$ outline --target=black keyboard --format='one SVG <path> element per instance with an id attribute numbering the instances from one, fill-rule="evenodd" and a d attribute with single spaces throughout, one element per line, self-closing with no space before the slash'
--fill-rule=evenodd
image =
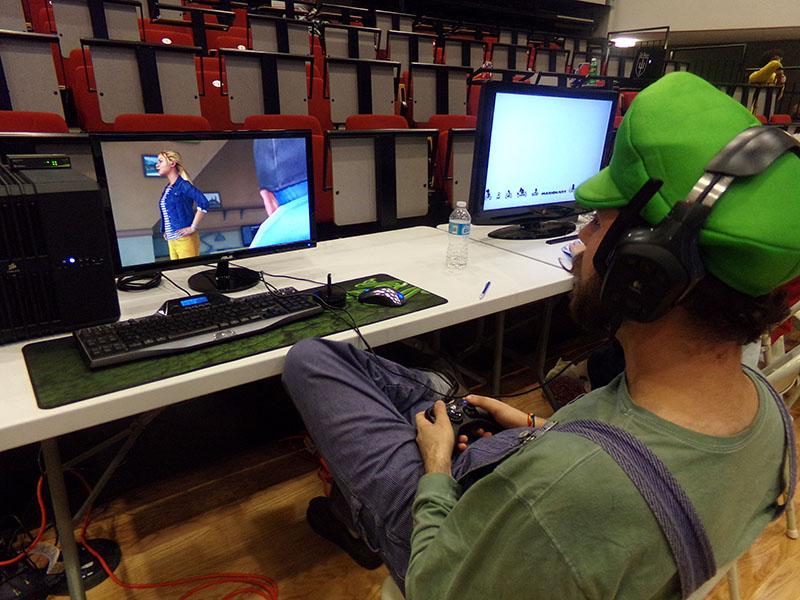
<path id="1" fill-rule="evenodd" d="M 90 368 L 102 367 L 159 355 L 181 352 L 212 344 L 221 343 L 266 331 L 294 321 L 307 318 L 320 313 L 323 309 L 309 293 L 298 293 L 291 287 L 275 293 L 269 292 L 233 299 L 220 295 L 197 295 L 170 301 L 164 304 L 157 314 L 78 330 L 73 334 Z"/>

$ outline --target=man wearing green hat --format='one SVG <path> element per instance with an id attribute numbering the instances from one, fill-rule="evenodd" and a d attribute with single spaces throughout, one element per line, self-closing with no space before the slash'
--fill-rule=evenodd
<path id="1" fill-rule="evenodd" d="M 296 345 L 287 357 L 283 381 L 330 468 L 342 503 L 317 504 L 308 516 L 316 530 L 363 560 L 365 552 L 376 551 L 409 599 L 671 599 L 683 596 L 677 556 L 648 503 L 616 461 L 598 445 L 582 437 L 541 426 L 542 421 L 492 398 L 468 395 L 469 402 L 490 412 L 505 430 L 468 444 L 455 438 L 438 394 L 454 393 L 443 375 L 411 370 L 343 344 L 312 339 Z M 581 420 L 598 421 L 631 433 L 660 459 L 692 505 L 718 567 L 742 554 L 776 514 L 777 499 L 784 489 L 783 463 L 793 438 L 786 433 L 780 409 L 763 380 L 740 365 L 741 347 L 784 317 L 785 307 L 772 290 L 800 273 L 800 157 L 786 151 L 758 174 L 733 179 L 699 232 L 699 252 L 706 275 L 662 311 L 639 321 L 620 313 L 620 304 L 609 303 L 595 256 L 602 256 L 601 242 L 618 219 L 640 228 L 659 225 L 676 205 L 690 195 L 712 159 L 733 139 L 758 123 L 745 108 L 693 74 L 674 73 L 663 78 L 637 95 L 618 132 L 610 166 L 575 190 L 578 202 L 597 211 L 595 220 L 580 232 L 586 248 L 576 261 L 571 310 L 579 322 L 614 333 L 624 348 L 627 369 L 607 386 L 590 392 L 552 415 L 559 425 Z M 654 180 L 664 182 L 652 197 L 639 194 Z M 634 199 L 647 202 L 639 213 L 624 209 Z M 638 280 L 623 265 L 621 277 L 638 285 Z M 433 403 L 435 424 L 421 414 Z M 462 452 L 451 458 L 456 442 Z"/>

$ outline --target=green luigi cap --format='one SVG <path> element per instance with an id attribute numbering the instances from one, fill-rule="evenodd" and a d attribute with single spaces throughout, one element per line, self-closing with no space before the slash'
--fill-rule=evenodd
<path id="1" fill-rule="evenodd" d="M 642 211 L 643 218 L 650 224 L 658 224 L 676 203 L 684 199 L 704 172 L 704 168 L 715 155 L 740 132 L 760 123 L 746 108 L 701 78 L 686 72 L 676 72 L 665 76 L 639 93 L 626 114 L 618 131 L 610 164 L 576 189 L 575 196 L 579 204 L 592 209 L 624 207 L 649 178 L 662 180 L 664 184 Z M 800 274 L 800 158 L 793 153 L 785 153 L 761 174 L 736 180 L 715 206 L 701 232 L 699 242 L 704 265 L 709 272 L 736 290 L 751 296 L 762 296 Z"/>

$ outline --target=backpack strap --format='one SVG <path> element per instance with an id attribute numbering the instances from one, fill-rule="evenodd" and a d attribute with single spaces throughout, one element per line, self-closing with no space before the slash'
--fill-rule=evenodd
<path id="1" fill-rule="evenodd" d="M 769 382 L 760 372 L 745 366 L 744 368 L 763 384 L 769 391 L 776 403 L 784 425 L 784 445 L 785 451 L 782 471 L 784 502 L 780 503 L 776 499 L 776 506 L 774 518 L 781 516 L 785 511 L 787 506 L 792 500 L 795 494 L 797 477 L 797 456 L 796 441 L 792 418 L 781 395 L 775 390 Z"/>
<path id="2" fill-rule="evenodd" d="M 621 429 L 599 421 L 591 420 L 576 420 L 556 424 L 552 430 L 579 435 L 595 443 L 614 459 L 639 491 L 651 510 L 666 538 L 677 566 L 683 598 L 687 597 L 715 574 L 717 569 L 712 548 L 701 521 L 688 497 L 664 463 L 648 448 L 632 435 Z"/>

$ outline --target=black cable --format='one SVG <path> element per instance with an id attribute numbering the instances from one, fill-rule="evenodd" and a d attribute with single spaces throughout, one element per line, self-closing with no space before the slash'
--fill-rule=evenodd
<path id="1" fill-rule="evenodd" d="M 167 276 L 166 274 L 162 273 L 162 277 L 165 279 L 175 287 L 183 292 L 188 296 L 192 296 L 192 293 L 176 283 L 176 282 Z"/>
<path id="2" fill-rule="evenodd" d="M 117 289 L 121 291 L 136 291 L 152 289 L 160 285 L 163 274 L 160 272 L 149 274 L 141 274 L 125 275 L 118 277 L 116 284 Z"/>
<path id="3" fill-rule="evenodd" d="M 328 285 L 324 282 L 321 282 L 310 279 L 293 276 L 274 274 L 268 273 L 264 271 L 260 271 L 261 274 L 268 277 L 281 278 L 289 279 L 297 281 L 301 281 L 311 283 L 317 285 Z M 338 284 L 332 284 L 340 287 L 342 287 Z"/>
<path id="4" fill-rule="evenodd" d="M 496 399 L 519 397 L 544 388 L 561 375 L 569 368 L 587 357 L 596 350 L 603 345 L 610 343 L 611 339 L 605 339 L 602 344 L 592 347 L 568 363 L 550 378 L 531 387 L 511 394 L 503 394 L 492 397 Z M 380 358 L 362 334 L 354 317 L 346 308 L 334 307 L 315 295 L 316 300 L 325 308 L 332 311 L 338 316 L 343 313 L 349 317 L 349 322 L 343 319 L 348 327 L 354 331 L 369 353 L 376 359 Z M 445 394 L 426 385 L 407 375 L 390 370 L 385 364 L 378 360 L 377 362 L 387 373 L 413 381 L 421 385 L 427 390 L 441 397 L 445 400 L 461 400 L 466 396 L 456 396 Z M 263 277 L 283 278 L 311 283 L 319 285 L 327 285 L 326 283 L 304 278 L 286 275 L 271 274 L 262 270 L 258 270 L 261 280 L 270 292 L 275 294 L 277 289 L 274 285 L 268 283 Z M 445 357 L 441 357 L 449 363 L 452 369 L 452 363 Z M 333 284 L 343 289 L 339 284 Z"/>
<path id="5" fill-rule="evenodd" d="M 239 268 L 250 270 L 260 274 L 262 281 L 264 277 L 282 278 L 296 281 L 300 281 L 322 286 L 328 285 L 327 283 L 305 278 L 294 276 L 274 274 L 261 270 L 250 269 L 230 262 L 230 264 Z M 332 284 L 342 289 L 345 289 L 339 284 Z"/>
<path id="6" fill-rule="evenodd" d="M 274 294 L 278 293 L 279 288 L 270 283 L 265 280 L 266 277 L 289 279 L 295 281 L 300 281 L 322 286 L 327 286 L 327 283 L 311 279 L 294 276 L 268 273 L 268 272 L 262 270 L 250 269 L 246 267 L 230 262 L 228 263 L 236 267 L 252 271 L 259 274 L 260 279 L 267 289 Z M 333 283 L 332 286 L 338 288 L 341 292 L 346 294 L 347 290 L 342 285 L 337 283 Z M 311 294 L 308 292 L 296 292 L 299 293 L 306 293 Z"/>
<path id="7" fill-rule="evenodd" d="M 558 377 L 570 367 L 587 357 L 598 348 L 594 347 L 580 355 L 571 361 L 550 378 L 545 381 L 524 390 L 511 394 L 504 394 L 492 397 L 496 399 L 516 397 L 528 394 L 539 389 L 549 384 Z M 366 350 L 376 359 L 380 358 L 364 337 L 351 313 L 347 309 L 333 307 L 321 300 L 319 301 L 324 307 L 335 312 L 335 314 L 343 313 L 349 317 L 350 322 L 344 321 L 356 334 L 361 341 L 365 346 Z M 391 370 L 381 360 L 376 360 L 378 365 L 390 374 L 413 381 L 423 387 L 427 390 L 441 397 L 444 401 L 465 399 L 466 396 L 459 396 L 443 393 L 430 387 L 408 375 Z"/>
<path id="8" fill-rule="evenodd" d="M 371 354 L 375 361 L 382 369 L 391 374 L 414 382 L 435 395 L 441 396 L 444 401 L 464 399 L 464 396 L 456 396 L 444 393 L 437 390 L 408 375 L 391 370 L 385 365 L 361 332 L 353 315 L 345 308 L 334 307 L 320 298 L 316 298 L 319 303 L 325 308 L 333 312 L 335 316 L 340 317 L 349 328 L 353 330 L 364 345 L 368 353 Z M 342 313 L 349 318 L 349 322 L 342 317 Z"/>

